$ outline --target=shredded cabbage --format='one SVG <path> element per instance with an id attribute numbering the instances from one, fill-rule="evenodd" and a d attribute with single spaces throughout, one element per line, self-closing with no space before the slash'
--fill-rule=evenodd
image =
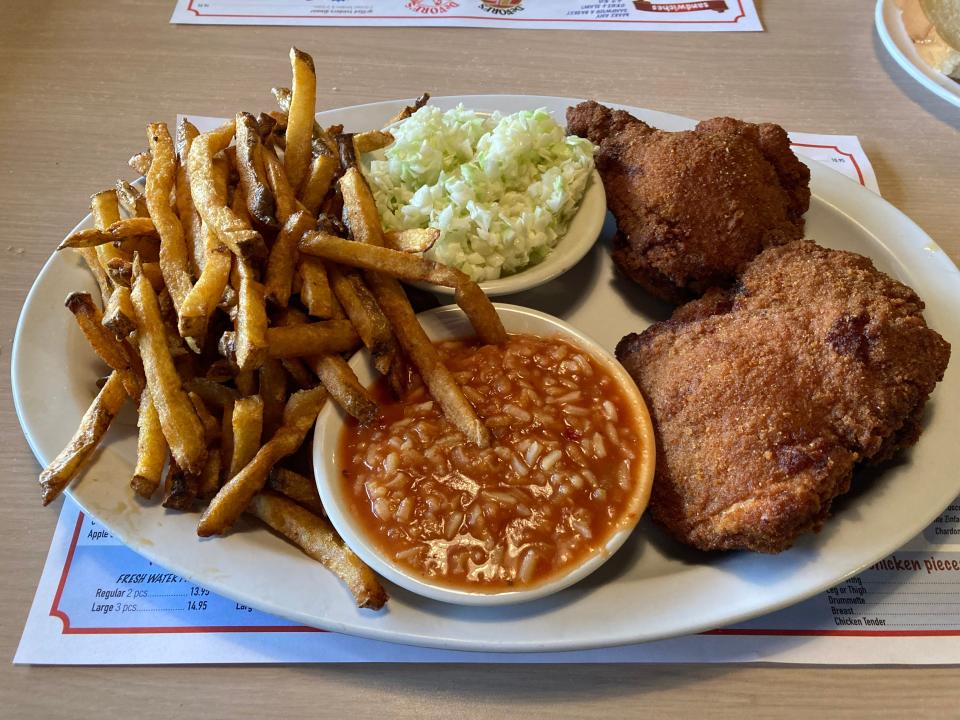
<path id="1" fill-rule="evenodd" d="M 433 106 L 425 106 L 392 130 L 396 141 L 385 150 L 385 159 L 368 161 L 364 168 L 386 230 L 437 227 L 442 233 L 426 257 L 459 269 L 478 282 L 513 274 L 541 261 L 564 234 L 577 209 L 594 166 L 594 146 L 586 139 L 567 135 L 544 108 L 510 115 L 476 113 L 461 106 L 445 112 Z"/>

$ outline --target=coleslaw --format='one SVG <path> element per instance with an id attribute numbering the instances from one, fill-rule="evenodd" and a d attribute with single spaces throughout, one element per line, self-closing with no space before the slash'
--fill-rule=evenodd
<path id="1" fill-rule="evenodd" d="M 459 269 L 478 282 L 514 274 L 543 260 L 562 237 L 577 210 L 594 167 L 592 142 L 566 133 L 544 108 L 507 115 L 479 113 L 460 106 L 445 112 L 427 105 L 392 129 L 396 141 L 386 148 L 383 159 L 367 159 L 363 169 L 375 197 L 384 227 L 388 230 L 434 227 L 441 231 L 438 241 L 425 256 Z"/>

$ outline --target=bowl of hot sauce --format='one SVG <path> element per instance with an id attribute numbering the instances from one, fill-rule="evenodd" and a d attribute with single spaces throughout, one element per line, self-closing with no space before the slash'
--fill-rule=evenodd
<path id="1" fill-rule="evenodd" d="M 318 417 L 313 450 L 318 490 L 332 523 L 350 548 L 384 578 L 408 590 L 441 601 L 473 605 L 507 604 L 540 598 L 578 582 L 603 564 L 633 531 L 649 500 L 655 461 L 655 443 L 649 413 L 636 385 L 614 357 L 578 330 L 559 319 L 528 308 L 497 304 L 509 341 L 497 346 L 479 344 L 463 312 L 454 305 L 419 314 L 419 320 L 492 436 L 490 448 L 473 445 L 446 418 L 423 384 L 415 380 L 399 398 L 376 373 L 366 351 L 359 351 L 349 363 L 381 405 L 380 417 L 362 426 L 330 402 Z"/>

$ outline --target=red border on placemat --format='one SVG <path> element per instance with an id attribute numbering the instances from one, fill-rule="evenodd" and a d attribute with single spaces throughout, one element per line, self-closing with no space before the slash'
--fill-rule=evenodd
<path id="1" fill-rule="evenodd" d="M 851 153 L 842 150 L 835 145 L 826 145 L 803 143 L 799 143 L 791 142 L 790 144 L 793 146 L 807 147 L 832 150 L 843 156 L 849 158 L 855 168 L 860 184 L 866 186 L 864 175 L 857 161 L 855 156 Z"/>
<path id="2" fill-rule="evenodd" d="M 62 634 L 85 634 L 100 635 L 123 634 L 185 634 L 208 633 L 244 633 L 267 632 L 326 632 L 319 629 L 301 625 L 289 626 L 206 626 L 184 627 L 72 627 L 68 614 L 58 607 L 60 602 L 72 563 L 85 515 L 80 511 L 49 615 L 60 619 L 63 624 Z"/>
<path id="3" fill-rule="evenodd" d="M 178 634 L 223 633 L 288 632 L 326 632 L 319 629 L 303 626 L 213 626 L 181 627 L 142 627 L 134 628 L 72 627 L 68 616 L 59 606 L 77 545 L 85 513 L 80 511 L 49 614 L 60 619 L 63 624 L 62 634 L 81 634 L 100 635 L 123 634 Z M 781 636 L 846 637 L 941 637 L 960 636 L 960 630 L 890 630 L 884 631 L 777 629 L 748 629 L 722 628 L 699 633 L 703 635 Z"/>
<path id="4" fill-rule="evenodd" d="M 502 17 L 433 15 L 429 16 L 400 15 L 362 16 L 348 18 L 358 20 L 408 20 L 412 19 L 425 20 L 478 20 L 514 22 L 601 23 L 671 24 L 735 24 L 746 15 L 742 0 L 737 0 L 740 15 L 728 20 L 654 20 L 610 19 L 592 20 L 572 18 L 560 18 Z M 247 14 L 233 13 L 213 13 L 201 12 L 193 7 L 195 0 L 190 0 L 186 9 L 199 17 L 269 18 L 310 19 L 317 19 L 318 15 Z M 345 17 L 331 16 L 327 19 L 348 19 Z"/>

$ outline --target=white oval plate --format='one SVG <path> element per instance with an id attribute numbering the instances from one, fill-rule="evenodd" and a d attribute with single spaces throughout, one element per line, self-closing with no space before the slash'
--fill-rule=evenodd
<path id="1" fill-rule="evenodd" d="M 167 512 L 155 504 L 139 504 L 128 487 L 135 451 L 134 413 L 118 418 L 93 466 L 68 490 L 84 509 L 104 523 L 121 540 L 156 563 L 249 606 L 322 628 L 383 640 L 434 647 L 494 651 L 556 651 L 616 645 L 680 635 L 727 625 L 796 603 L 862 570 L 919 534 L 960 491 L 960 444 L 955 441 L 960 421 L 960 371 L 950 367 L 927 409 L 925 433 L 901 463 L 864 485 L 853 502 L 838 502 L 835 515 L 820 534 L 805 537 L 790 551 L 774 556 L 745 553 L 701 554 L 672 543 L 646 519 L 616 555 L 588 579 L 549 598 L 509 607 L 463 607 L 427 600 L 390 585 L 391 599 L 383 613 L 357 610 L 343 586 L 322 567 L 264 529 L 250 527 L 223 538 L 200 541 L 194 533 L 198 515 Z M 95 290 L 94 282 L 73 254 L 60 253 L 49 260 L 35 282 L 22 311 L 12 353 L 13 396 L 28 441 L 41 464 L 49 461 L 67 443 L 92 396 L 100 368 L 62 303 L 69 290 Z M 880 197 L 813 161 L 811 185 L 814 195 L 807 217 L 807 235 L 825 245 L 852 250 L 871 257 L 881 269 L 911 285 L 927 303 L 926 320 L 949 341 L 960 348 L 960 271 L 918 226 Z M 615 275 L 608 251 L 614 225 L 609 221 L 597 246 L 575 267 L 557 280 L 508 300 L 564 318 L 609 349 L 622 337 L 668 315 L 670 309 Z M 546 105 L 560 120 L 574 99 L 514 96 L 468 96 L 433 99 L 443 109 L 462 101 L 468 107 L 509 112 Z M 393 101 L 321 113 L 320 120 L 354 129 L 377 127 L 407 102 Z M 623 107 L 646 121 L 670 131 L 691 128 L 694 121 L 653 111 Z"/>
<path id="2" fill-rule="evenodd" d="M 882 43 L 893 58 L 912 78 L 932 92 L 953 105 L 960 106 L 960 84 L 929 66 L 920 55 L 905 29 L 900 10 L 897 6 L 895 0 L 878 0 L 875 12 L 875 24 Z"/>

